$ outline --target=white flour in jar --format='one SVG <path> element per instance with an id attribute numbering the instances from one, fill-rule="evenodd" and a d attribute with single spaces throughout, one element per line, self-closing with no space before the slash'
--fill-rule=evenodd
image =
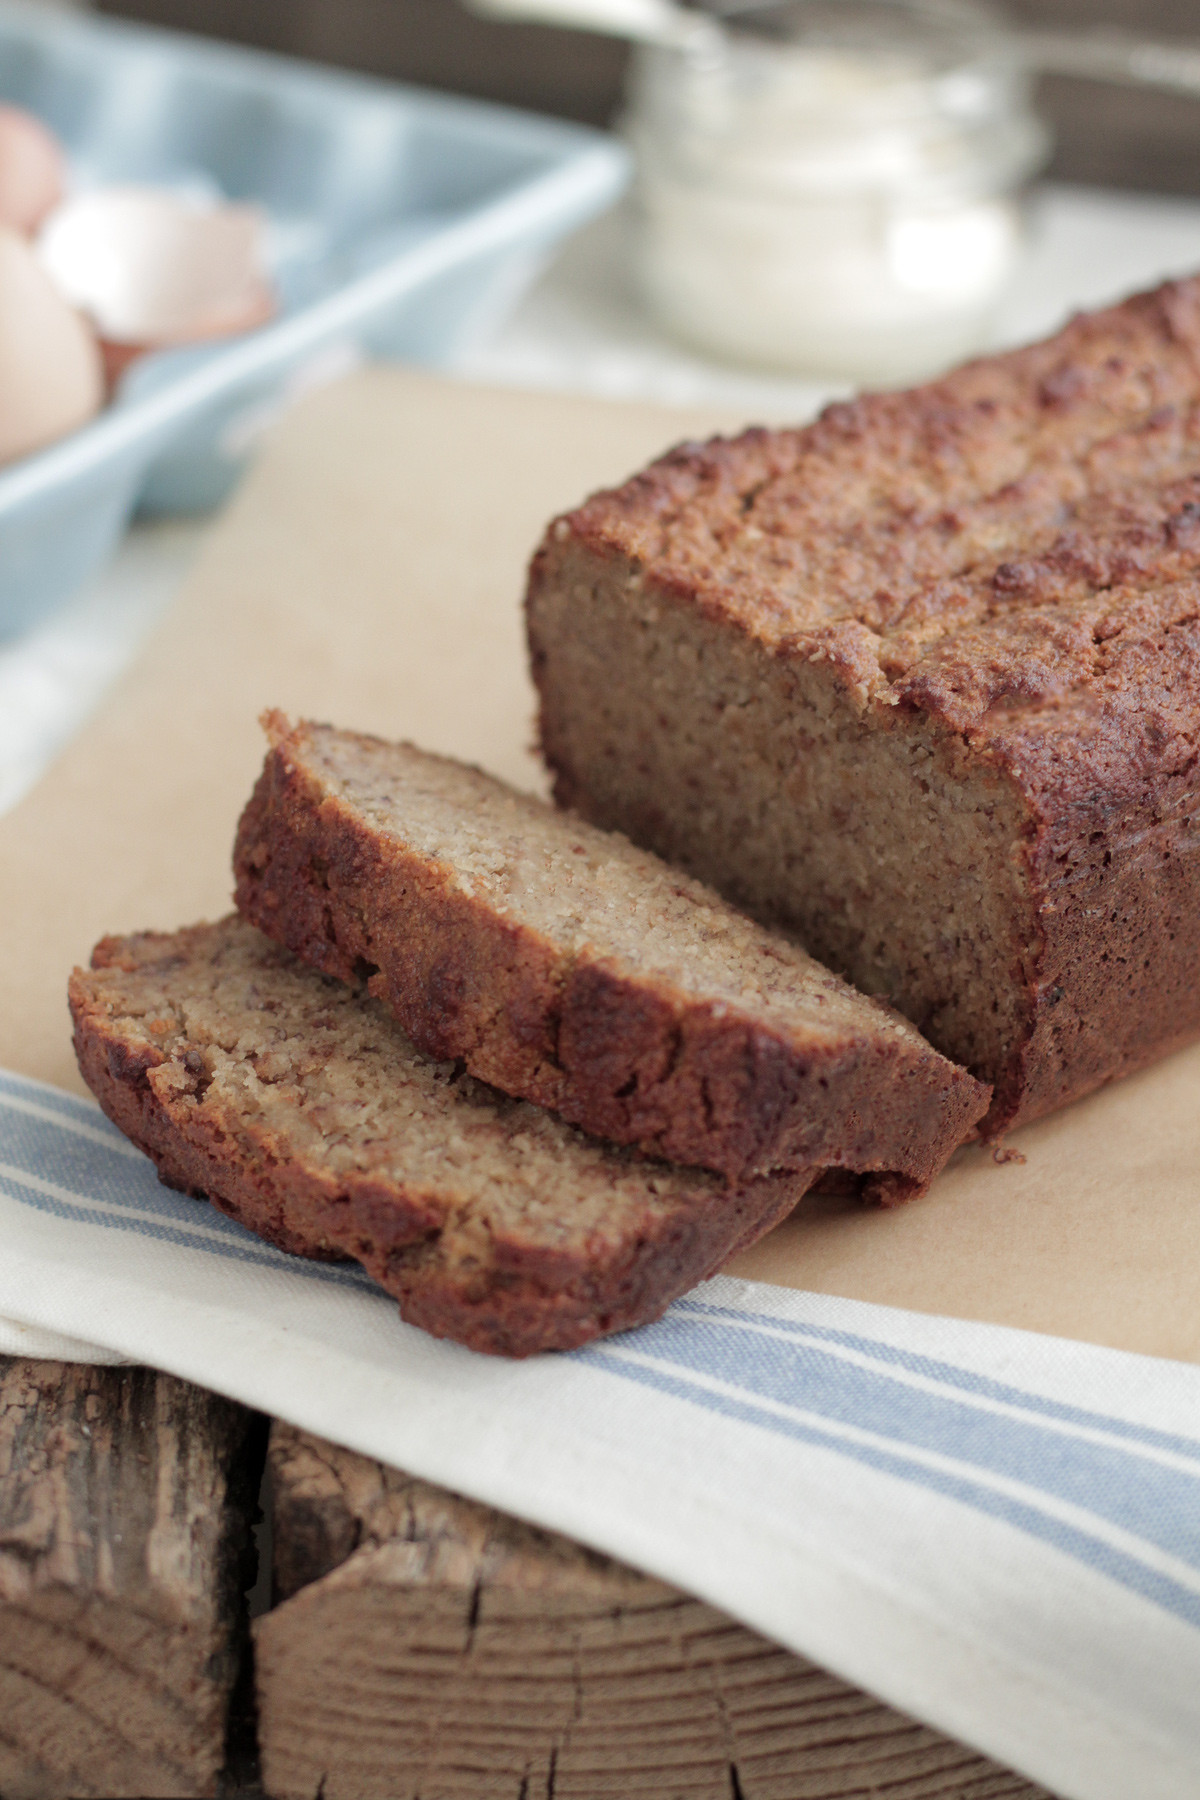
<path id="1" fill-rule="evenodd" d="M 1021 219 L 1017 188 L 1044 153 L 1046 139 L 1007 66 L 930 69 L 914 56 L 741 41 L 724 57 L 692 58 L 656 49 L 641 52 L 629 129 L 638 160 L 639 275 L 652 310 L 671 331 L 706 351 L 763 366 L 885 383 L 912 380 L 955 362 L 979 347 L 1020 250 Z"/>

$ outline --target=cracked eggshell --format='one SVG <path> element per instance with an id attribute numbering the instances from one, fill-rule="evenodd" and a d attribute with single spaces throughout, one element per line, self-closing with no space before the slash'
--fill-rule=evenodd
<path id="1" fill-rule="evenodd" d="M 115 186 L 85 192 L 63 203 L 46 221 L 37 244 L 43 263 L 65 296 L 92 319 L 112 363 L 126 363 L 134 353 L 247 330 L 271 317 L 276 304 L 263 261 L 264 220 L 256 208 L 236 205 L 200 205 L 161 189 Z"/>
<path id="2" fill-rule="evenodd" d="M 41 448 L 89 421 L 104 401 L 104 380 L 100 349 L 86 322 L 65 302 L 26 240 L 10 228 L 0 227 L 0 464 Z"/>
<path id="3" fill-rule="evenodd" d="M 56 137 L 36 116 L 12 105 L 0 105 L 0 224 L 31 236 L 62 198 L 66 180 L 66 157 Z"/>

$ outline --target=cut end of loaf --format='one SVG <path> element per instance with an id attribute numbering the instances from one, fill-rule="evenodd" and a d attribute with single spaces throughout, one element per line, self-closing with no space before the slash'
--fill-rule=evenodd
<path id="1" fill-rule="evenodd" d="M 824 662 L 803 655 L 762 657 L 757 648 L 684 600 L 632 585 L 624 559 L 599 560 L 568 544 L 532 587 L 528 611 L 544 753 L 555 774 L 557 798 L 603 826 L 621 830 L 718 888 L 766 925 L 786 929 L 866 994 L 894 1002 L 938 1050 L 996 1087 L 987 1129 L 1002 1129 L 1018 1094 L 1011 1047 L 1027 1032 L 1027 980 L 1037 948 L 1028 941 L 1027 867 L 1012 847 L 1025 831 L 1020 802 L 999 770 L 972 760 L 960 741 L 906 709 L 866 715 Z M 987 1108 L 987 1097 L 961 1136 Z"/>
<path id="2" fill-rule="evenodd" d="M 1200 1032 L 1195 734 L 1200 678 L 1194 592 L 1200 557 L 1200 276 L 1076 319 L 1043 344 L 975 362 L 921 388 L 833 405 L 813 426 L 682 445 L 629 481 L 552 524 L 530 570 L 528 626 L 542 741 L 558 800 L 680 862 L 765 920 L 783 923 L 863 991 L 888 997 L 943 1051 L 996 1089 L 984 1131 L 993 1137 L 1145 1064 Z"/>

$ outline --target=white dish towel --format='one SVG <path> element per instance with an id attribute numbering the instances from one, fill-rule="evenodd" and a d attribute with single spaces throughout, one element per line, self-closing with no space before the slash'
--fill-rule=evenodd
<path id="1" fill-rule="evenodd" d="M 0 1348 L 20 1354 L 149 1363 L 596 1547 L 676 1584 L 1073 1800 L 1195 1800 L 1200 1791 L 1200 1368 L 1053 1339 L 718 1277 L 673 1306 L 661 1322 L 579 1351 L 507 1364 L 432 1339 L 400 1322 L 394 1304 L 354 1268 L 308 1263 L 272 1249 L 210 1208 L 161 1187 L 151 1166 L 86 1100 L 0 1072 Z"/>

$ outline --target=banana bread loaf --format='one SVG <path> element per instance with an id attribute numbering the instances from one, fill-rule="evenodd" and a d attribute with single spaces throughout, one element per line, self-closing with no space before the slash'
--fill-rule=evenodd
<path id="1" fill-rule="evenodd" d="M 686 866 L 765 921 L 781 923 L 862 990 L 891 999 L 939 1049 L 994 1086 L 989 1135 L 1045 1112 L 1193 1037 L 1200 1025 L 1200 280 L 1191 278 L 1075 321 L 1046 343 L 968 365 L 939 382 L 830 407 L 813 426 L 682 445 L 633 480 L 552 523 L 533 563 L 526 607 L 542 739 L 560 802 Z"/>
<path id="2" fill-rule="evenodd" d="M 535 1107 L 502 1096 L 451 1064 L 435 1062 L 416 1051 L 382 1007 L 351 986 L 318 974 L 235 916 L 217 924 L 101 941 L 90 971 L 76 970 L 69 989 L 79 1067 L 106 1112 L 155 1162 L 164 1182 L 211 1201 L 273 1244 L 310 1257 L 356 1259 L 399 1303 L 404 1319 L 480 1350 L 514 1356 L 577 1344 L 657 1317 L 671 1300 L 788 1213 L 809 1183 L 799 1172 L 730 1186 L 709 1172 L 675 1168 L 592 1140 Z"/>
<path id="3" fill-rule="evenodd" d="M 773 1169 L 830 1166 L 858 1173 L 872 1197 L 896 1201 L 924 1186 L 987 1108 L 988 1091 L 930 1049 L 905 1019 L 856 993 L 781 935 L 763 930 L 694 881 L 616 835 L 597 830 L 472 768 L 415 749 L 272 714 L 264 718 L 272 745 L 239 831 L 234 855 L 239 910 L 255 924 L 326 973 L 348 979 L 363 975 L 418 1045 L 433 1056 L 463 1059 L 471 1073 L 515 1095 L 552 1108 L 583 1129 L 681 1163 L 711 1168 L 734 1180 Z"/>

